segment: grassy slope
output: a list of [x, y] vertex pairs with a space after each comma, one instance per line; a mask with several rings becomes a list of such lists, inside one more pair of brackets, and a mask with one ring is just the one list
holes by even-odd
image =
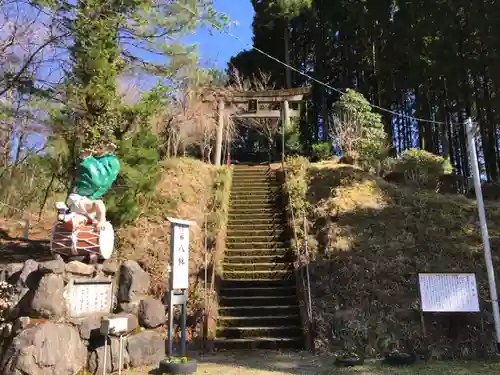
[[[188, 324], [193, 330], [193, 335], [198, 332], [204, 303], [205, 242], [204, 234], [205, 218], [208, 217], [209, 237], [215, 237], [221, 216], [219, 209], [214, 202], [214, 197], [219, 196], [221, 187], [215, 185], [221, 178], [222, 169], [192, 159], [183, 158], [166, 160], [162, 165], [162, 179], [157, 188], [157, 197], [142, 204], [143, 211], [135, 224], [121, 229], [117, 233], [119, 241], [117, 248], [121, 259], [135, 259], [151, 274], [151, 293], [161, 299], [168, 288], [168, 278], [167, 267], [170, 257], [170, 226], [166, 217], [182, 218], [195, 221], [197, 225], [190, 227], [190, 291]], [[209, 239], [209, 246], [213, 247], [215, 241]], [[208, 262], [212, 262], [212, 255], [208, 254]]]
[[[475, 202], [458, 195], [448, 196], [395, 186], [351, 166], [332, 163], [313, 164], [309, 170], [310, 181], [308, 197], [311, 208], [312, 231], [316, 241], [313, 245], [316, 258], [312, 265], [312, 280], [313, 306], [317, 333], [316, 344], [319, 349], [341, 349], [345, 347], [354, 347], [368, 355], [381, 354], [397, 341], [405, 347], [416, 347], [437, 358], [485, 354], [492, 350], [491, 319], [490, 313], [457, 315], [450, 317], [427, 316], [426, 323], [429, 336], [426, 340], [422, 334], [418, 310], [417, 272], [477, 272], [482, 307], [489, 310], [487, 283]], [[497, 249], [500, 242], [500, 205], [489, 203], [487, 207], [493, 249]], [[494, 263], [499, 264], [499, 251], [494, 251]]]

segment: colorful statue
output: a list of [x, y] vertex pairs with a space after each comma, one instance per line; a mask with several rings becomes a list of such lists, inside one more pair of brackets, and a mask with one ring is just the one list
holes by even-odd
[[111, 144], [105, 151], [95, 154], [91, 151], [87, 150], [83, 151], [80, 155], [81, 160], [78, 169], [78, 174], [75, 187], [68, 198], [68, 203], [70, 211], [74, 213], [85, 217], [102, 230], [106, 221], [106, 211], [104, 203], [100, 198], [108, 191], [117, 177], [120, 170], [120, 164], [114, 152], [117, 146]]
[[51, 239], [51, 251], [65, 256], [82, 256], [94, 260], [98, 258], [107, 259], [111, 256], [114, 246], [114, 232], [111, 224], [106, 221], [106, 208], [101, 198], [110, 188], [117, 177], [120, 170], [120, 164], [114, 152], [117, 146], [110, 145], [103, 151], [97, 153], [87, 149], [81, 153], [75, 186], [67, 199], [68, 206], [63, 202], [57, 202], [56, 207], [58, 214], [58, 221], [54, 226]]

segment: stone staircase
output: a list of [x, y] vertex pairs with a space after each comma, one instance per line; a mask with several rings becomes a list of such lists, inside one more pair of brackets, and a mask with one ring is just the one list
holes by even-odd
[[303, 348], [304, 341], [302, 332], [293, 267], [293, 254], [289, 246], [289, 236], [286, 232], [285, 214], [281, 197], [281, 186], [276, 179], [275, 173], [267, 166], [241, 166], [234, 167], [222, 281], [219, 290], [219, 316], [217, 324], [216, 345], [217, 349], [235, 349], [239, 348], [258, 349], [280, 349]]

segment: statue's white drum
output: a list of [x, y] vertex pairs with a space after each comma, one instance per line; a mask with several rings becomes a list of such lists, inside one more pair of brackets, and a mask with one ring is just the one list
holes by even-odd
[[67, 223], [58, 222], [54, 225], [51, 238], [50, 246], [52, 253], [58, 253], [67, 256], [87, 256], [93, 254], [97, 255], [100, 259], [107, 259], [111, 257], [114, 247], [114, 232], [113, 228], [109, 222], [105, 222], [105, 227], [100, 230], [91, 225], [81, 225], [74, 229]]

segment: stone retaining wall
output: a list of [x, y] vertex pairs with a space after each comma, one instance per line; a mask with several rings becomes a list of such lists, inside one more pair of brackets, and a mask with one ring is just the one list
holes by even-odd
[[[66, 263], [60, 258], [40, 263], [30, 259], [23, 263], [12, 263], [0, 268], [0, 282], [7, 282], [12, 290], [9, 308], [0, 327], [0, 375], [73, 375], [85, 371], [91, 374], [102, 374], [104, 363], [104, 339], [99, 330], [103, 318], [114, 316], [125, 316], [128, 320], [129, 333], [124, 338], [124, 353], [122, 363], [123, 368], [156, 364], [165, 357], [165, 326], [167, 319], [165, 305], [160, 301], [147, 296], [150, 280], [149, 275], [134, 261], [127, 261], [121, 264], [111, 262], [95, 265], [90, 265], [75, 261]], [[109, 280], [113, 282], [113, 314], [93, 314], [76, 318], [70, 316], [69, 305], [71, 283], [76, 280], [91, 280], [100, 281]], [[110, 336], [108, 340], [107, 373], [118, 371], [119, 363], [119, 337]]]

